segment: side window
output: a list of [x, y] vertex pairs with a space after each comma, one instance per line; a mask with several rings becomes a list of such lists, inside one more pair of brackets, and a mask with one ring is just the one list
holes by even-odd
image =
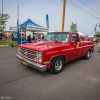
[[75, 41], [77, 43], [78, 42], [78, 38], [77, 34], [72, 34], [71, 39], [71, 41]]
[[64, 34], [62, 37], [62, 43], [68, 43], [69, 39], [69, 34]]

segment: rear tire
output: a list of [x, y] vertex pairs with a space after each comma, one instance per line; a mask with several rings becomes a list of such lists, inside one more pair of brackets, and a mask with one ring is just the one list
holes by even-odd
[[57, 56], [59, 57], [56, 57], [51, 61], [50, 72], [56, 74], [60, 73], [62, 71], [64, 64], [64, 60], [62, 56]]
[[90, 58], [90, 53], [91, 55], [90, 50], [88, 50], [86, 54], [87, 55], [83, 57], [86, 59], [86, 60]]

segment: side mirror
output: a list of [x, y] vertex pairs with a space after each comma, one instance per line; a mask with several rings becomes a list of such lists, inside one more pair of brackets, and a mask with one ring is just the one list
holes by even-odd
[[71, 45], [77, 42], [75, 42], [75, 41], [71, 41]]

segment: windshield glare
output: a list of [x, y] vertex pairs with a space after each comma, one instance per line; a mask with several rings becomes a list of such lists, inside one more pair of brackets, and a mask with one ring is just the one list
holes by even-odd
[[49, 35], [48, 33], [44, 39], [44, 41], [53, 41], [61, 43], [68, 43], [69, 39], [69, 35], [71, 34], [68, 33], [49, 33]]

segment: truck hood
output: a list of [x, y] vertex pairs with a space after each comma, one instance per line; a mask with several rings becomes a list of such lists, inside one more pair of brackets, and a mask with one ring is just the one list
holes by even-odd
[[60, 43], [53, 41], [42, 41], [38, 42], [30, 43], [19, 45], [19, 47], [23, 47], [24, 48], [33, 50], [42, 52], [42, 51], [54, 48], [59, 47], [63, 44], [61, 43]]

